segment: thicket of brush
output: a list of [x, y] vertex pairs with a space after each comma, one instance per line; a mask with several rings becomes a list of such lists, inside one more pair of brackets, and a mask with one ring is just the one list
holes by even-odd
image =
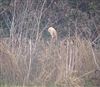
[[[13, 14], [11, 22], [10, 32], [10, 36], [6, 38], [0, 38], [0, 85], [5, 85], [5, 84], [9, 85], [30, 86], [34, 86], [55, 87], [85, 87], [87, 86], [90, 79], [97, 77], [95, 82], [91, 82], [91, 86], [95, 84], [96, 82], [99, 86], [100, 76], [100, 65], [99, 61], [100, 53], [99, 49], [100, 45], [99, 43], [100, 37], [98, 27], [99, 18], [97, 13], [95, 18], [88, 19], [88, 14], [80, 11], [81, 10], [76, 9], [72, 9], [66, 0], [62, 0], [62, 4], [60, 1], [53, 1], [49, 2], [49, 0], [15, 0], [13, 4], [11, 4], [13, 7]], [[50, 26], [54, 26], [57, 30], [58, 34], [58, 39], [56, 42], [52, 42], [49, 37], [50, 36], [46, 29]], [[6, 24], [9, 24], [7, 20], [6, 19]], [[64, 9], [64, 5], [66, 8], [68, 9]]]
[[35, 43], [31, 40], [26, 41], [26, 40], [19, 42], [21, 43], [20, 46], [14, 46], [13, 50], [12, 52], [12, 48], [8, 42], [12, 41], [9, 38], [9, 41], [5, 40], [2, 40], [0, 44], [0, 67], [1, 65], [0, 72], [0, 82], [1, 84], [24, 85], [39, 85], [46, 86], [51, 85], [62, 86], [67, 87], [65, 86], [72, 87], [83, 87], [84, 83], [85, 85], [84, 78], [85, 77], [89, 78], [88, 77], [89, 75], [95, 72], [95, 70], [99, 68], [98, 62], [97, 61], [97, 57], [96, 57], [92, 47], [90, 41], [86, 40], [82, 40], [81, 38], [77, 37], [75, 38], [67, 38], [57, 44], [50, 42], [49, 43], [45, 43], [44, 40], [41, 40]]

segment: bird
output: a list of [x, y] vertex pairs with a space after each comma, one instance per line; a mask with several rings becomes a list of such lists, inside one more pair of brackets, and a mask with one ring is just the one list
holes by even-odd
[[51, 27], [49, 27], [48, 30], [49, 34], [50, 32], [51, 38], [54, 42], [55, 41], [57, 40], [57, 32], [55, 28]]

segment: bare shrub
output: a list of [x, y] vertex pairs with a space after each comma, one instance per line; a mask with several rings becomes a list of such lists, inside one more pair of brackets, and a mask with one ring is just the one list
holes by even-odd
[[16, 84], [21, 82], [22, 81], [21, 74], [19, 67], [16, 61], [16, 56], [10, 52], [10, 51], [5, 43], [1, 42], [0, 43], [0, 84], [4, 84], [8, 83], [9, 84]]
[[[92, 36], [91, 30], [93, 26], [95, 31], [96, 26], [95, 21], [94, 19], [88, 20], [88, 18], [86, 14], [79, 11], [80, 10], [71, 9], [69, 5], [62, 0], [62, 4], [59, 0], [58, 1], [52, 0], [50, 2], [46, 0], [14, 0], [13, 7], [14, 7], [13, 11], [13, 15], [11, 23], [10, 36], [10, 37], [6, 39], [4, 38], [0, 40], [0, 79], [2, 83], [4, 80], [8, 81], [10, 83], [17, 83], [17, 85], [22, 85], [23, 87], [27, 85], [32, 86], [30, 85], [48, 86], [49, 84], [53, 84], [54, 86], [73, 87], [84, 87], [84, 82], [83, 77], [87, 77], [93, 72], [97, 69], [100, 70], [100, 66], [99, 66], [97, 57], [93, 47], [92, 46], [94, 43], [97, 47], [96, 43], [96, 38], [100, 37], [96, 35], [99, 35], [95, 32]], [[48, 31], [47, 30], [48, 26], [53, 26], [57, 29], [60, 39], [58, 37], [57, 44], [49, 42], [48, 35], [46, 36], [47, 32], [46, 32], [45, 36], [47, 39], [46, 41], [42, 36], [44, 31]], [[61, 32], [63, 32], [62, 38], [61, 36]], [[68, 9], [64, 9], [65, 6]], [[57, 36], [56, 33], [55, 36]], [[52, 37], [53, 39], [53, 34]]]

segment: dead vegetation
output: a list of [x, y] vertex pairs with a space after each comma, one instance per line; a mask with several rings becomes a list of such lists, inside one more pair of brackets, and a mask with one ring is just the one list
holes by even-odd
[[[20, 84], [26, 85], [37, 84], [37, 85], [39, 84], [43, 86], [48, 86], [48, 84], [54, 84], [57, 86], [62, 86], [67, 87], [65, 86], [72, 87], [84, 87], [84, 77], [88, 77], [90, 75], [95, 72], [96, 69], [98, 69], [98, 65], [97, 58], [95, 55], [95, 59], [92, 50], [93, 49], [89, 41], [84, 39], [84, 40], [78, 37], [75, 38], [67, 38], [60, 42], [58, 41], [59, 44], [55, 44], [51, 42], [48, 43], [50, 44], [46, 44], [43, 40], [40, 40], [37, 44], [35, 50], [34, 47], [35, 42], [34, 44], [31, 40], [21, 42], [21, 46], [14, 48], [13, 47], [13, 52], [11, 51], [12, 49], [7, 46], [10, 45], [6, 43], [6, 40], [2, 40], [0, 44], [0, 62], [1, 70], [0, 68], [1, 77], [4, 82], [7, 81], [10, 83], [14, 82]], [[26, 51], [28, 52], [23, 52]], [[19, 48], [20, 50], [18, 50]], [[18, 52], [20, 51], [20, 53]], [[24, 46], [26, 47], [23, 47]]]
[[[10, 15], [6, 15], [6, 11], [5, 10], [1, 13], [3, 20], [6, 25], [8, 31], [4, 31], [5, 35], [9, 30], [9, 37], [5, 38], [0, 38], [0, 85], [4, 84], [24, 86], [22, 87], [29, 86], [37, 86], [48, 87], [52, 86], [57, 87], [86, 87], [85, 85], [86, 81], [91, 80], [93, 79], [93, 84], [94, 83], [99, 83], [100, 79], [98, 78], [97, 80], [97, 77], [100, 77], [100, 64], [100, 38], [99, 27], [100, 23], [99, 14], [96, 14], [96, 16], [89, 19], [88, 14], [87, 12], [83, 12], [78, 9], [73, 9], [68, 2], [68, 0], [16, 0], [12, 0], [11, 4], [13, 8], [12, 17], [10, 21]], [[51, 26], [55, 28], [57, 32], [49, 38], [50, 34], [49, 36], [47, 29]], [[58, 38], [54, 42], [49, 39]], [[3, 28], [1, 25], [0, 29]], [[3, 31], [1, 30], [0, 35]], [[96, 81], [94, 79], [96, 77]]]

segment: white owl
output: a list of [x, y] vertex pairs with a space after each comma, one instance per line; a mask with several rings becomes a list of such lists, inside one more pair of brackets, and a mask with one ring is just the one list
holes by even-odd
[[57, 32], [53, 27], [49, 27], [48, 30], [48, 31], [50, 34], [53, 40], [57, 40]]

